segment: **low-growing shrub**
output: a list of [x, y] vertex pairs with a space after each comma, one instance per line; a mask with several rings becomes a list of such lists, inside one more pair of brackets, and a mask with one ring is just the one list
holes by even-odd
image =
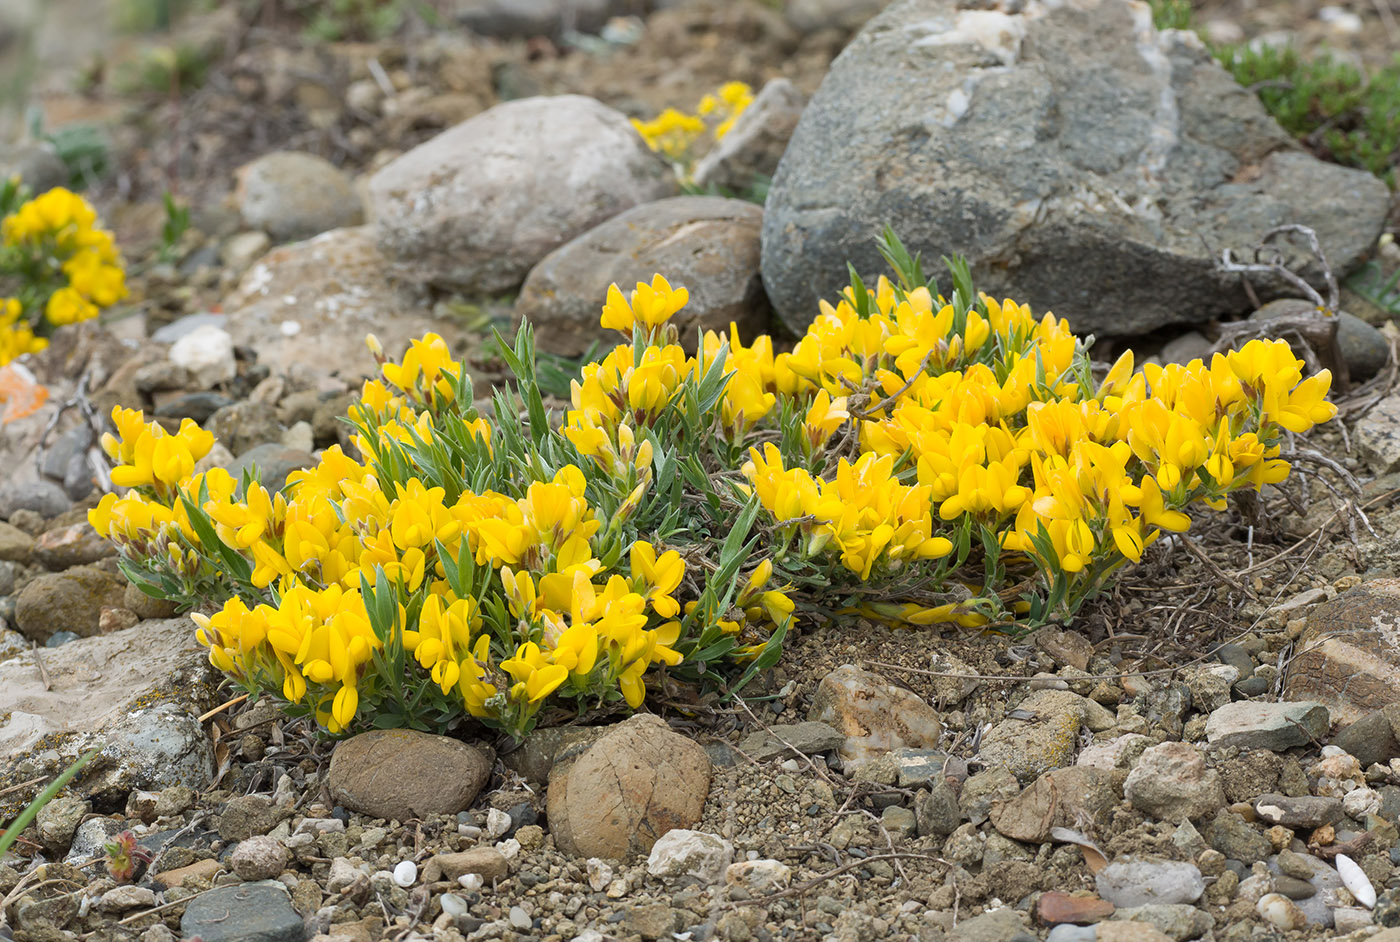
[[44, 350], [55, 327], [91, 319], [126, 295], [125, 272], [110, 233], [98, 227], [96, 211], [81, 197], [61, 187], [27, 200], [17, 180], [10, 180], [0, 190], [0, 284], [4, 292], [0, 299], [0, 366], [20, 355]]
[[1214, 50], [1218, 59], [1240, 84], [1255, 91], [1269, 113], [1288, 131], [1324, 157], [1338, 163], [1370, 171], [1395, 186], [1394, 168], [1400, 160], [1400, 55], [1387, 67], [1368, 73], [1325, 52], [1306, 59], [1295, 47], [1265, 47], [1219, 47]]
[[1307, 378], [1286, 342], [1255, 341], [1203, 364], [1134, 367], [1130, 352], [1096, 381], [1085, 346], [1055, 316], [975, 293], [965, 264], [951, 262], [952, 290], [945, 295], [890, 233], [882, 246], [897, 275], [868, 289], [857, 276], [790, 351], [778, 352], [771, 339], [703, 334], [695, 357], [684, 354], [671, 319], [688, 297], [659, 276], [630, 294], [610, 288], [601, 322], [627, 339], [576, 376], [566, 416], [553, 419], [537, 385], [529, 324], [502, 351], [516, 388], [495, 390], [489, 419], [476, 411], [470, 379], [436, 335], [415, 342], [399, 363], [385, 358], [351, 413], [359, 459], [333, 447], [278, 494], [221, 470], [194, 471], [214, 441], [189, 420], [174, 434], [122, 408], [103, 446], [118, 464], [111, 479], [129, 492], [105, 496], [89, 519], [120, 547], [123, 569], [146, 592], [213, 612], [195, 615], [212, 663], [252, 693], [278, 696], [334, 734], [375, 725], [446, 729], [468, 716], [520, 738], [536, 723], [642, 701], [648, 689], [679, 679], [733, 690], [775, 661], [794, 619], [1013, 626], [1068, 618], [1123, 564], [1137, 561], [1162, 531], [1186, 531], [1194, 504], [1221, 509], [1229, 492], [1283, 480], [1280, 438], [1333, 417], [1326, 371]]

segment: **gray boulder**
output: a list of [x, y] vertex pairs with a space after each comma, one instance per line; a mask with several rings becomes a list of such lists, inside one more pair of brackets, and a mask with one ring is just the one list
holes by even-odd
[[632, 206], [676, 194], [679, 185], [665, 161], [651, 152], [624, 115], [589, 97], [569, 95], [506, 102], [450, 129], [389, 163], [371, 178], [368, 192], [379, 245], [402, 280], [480, 295], [519, 287], [529, 269], [552, 250]]
[[887, 223], [928, 261], [956, 253], [967, 257], [982, 290], [1028, 302], [1038, 314], [1051, 308], [1083, 333], [1129, 335], [1248, 310], [1239, 276], [1223, 277], [1213, 270], [1221, 248], [1248, 249], [1276, 224], [1298, 223], [1314, 227], [1333, 269], [1345, 273], [1371, 247], [1381, 230], [1389, 200], [1385, 185], [1369, 174], [1320, 161], [1303, 152], [1189, 32], [1154, 30], [1148, 8], [1122, 0], [1055, 5], [1030, 0], [1019, 14], [959, 7], [955, 0], [899, 0], [870, 22], [838, 58], [798, 124], [775, 178], [765, 211], [762, 275], [778, 314], [796, 330], [814, 318], [819, 298], [834, 298], [845, 281], [848, 258], [862, 273], [885, 270], [873, 240]]
[[759, 240], [763, 210], [742, 200], [702, 196], [683, 196], [634, 207], [582, 235], [547, 256], [527, 277], [516, 306], [516, 313], [532, 321], [541, 348], [566, 356], [578, 356], [596, 339], [611, 345], [618, 335], [599, 326], [600, 311], [610, 284], [616, 283], [626, 296], [638, 282], [649, 282], [659, 272], [671, 285], [688, 289], [689, 301], [673, 320], [687, 349], [694, 349], [697, 327], [726, 333], [730, 322], [735, 322], [746, 340], [766, 330], [770, 311], [759, 273]]

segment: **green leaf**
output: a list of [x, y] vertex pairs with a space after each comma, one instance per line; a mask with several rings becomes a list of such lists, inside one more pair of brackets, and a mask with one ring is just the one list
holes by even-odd
[[741, 691], [757, 675], [775, 665], [781, 656], [784, 642], [792, 619], [788, 618], [776, 627], [765, 643], [763, 649], [751, 663], [739, 679], [726, 693], [722, 700], [727, 700]]

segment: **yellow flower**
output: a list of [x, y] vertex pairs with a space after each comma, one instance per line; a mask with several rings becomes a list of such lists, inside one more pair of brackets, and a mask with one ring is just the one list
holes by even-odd
[[683, 287], [673, 289], [665, 278], [657, 273], [649, 285], [643, 282], [638, 282], [629, 302], [623, 298], [622, 292], [615, 283], [609, 286], [600, 324], [606, 329], [615, 329], [630, 337], [634, 326], [640, 326], [649, 331], [664, 324], [688, 302], [688, 290]]
[[519, 647], [513, 657], [502, 662], [500, 667], [518, 682], [511, 688], [511, 698], [531, 704], [537, 704], [567, 680], [569, 672], [565, 666], [550, 663], [537, 644], [527, 641]]
[[808, 439], [813, 448], [820, 448], [838, 428], [850, 419], [847, 396], [832, 398], [827, 390], [823, 389], [818, 392], [806, 414], [804, 425]]
[[676, 550], [669, 550], [657, 558], [653, 545], [648, 542], [639, 540], [633, 543], [630, 554], [633, 583], [658, 615], [664, 618], [673, 618], [680, 612], [680, 606], [672, 596], [684, 576], [685, 564]]

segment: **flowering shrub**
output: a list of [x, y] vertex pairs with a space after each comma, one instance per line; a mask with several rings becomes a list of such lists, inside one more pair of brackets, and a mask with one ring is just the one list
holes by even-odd
[[490, 421], [476, 412], [470, 380], [437, 335], [423, 337], [396, 363], [376, 349], [381, 368], [351, 411], [358, 459], [333, 446], [278, 494], [221, 470], [194, 471], [213, 439], [188, 420], [173, 434], [130, 410], [114, 410], [117, 433], [103, 438], [125, 496], [106, 495], [89, 519], [121, 548], [123, 569], [146, 592], [214, 612], [195, 616], [212, 663], [253, 693], [272, 693], [334, 733], [371, 725], [446, 728], [468, 715], [520, 738], [541, 720], [541, 711], [640, 705], [650, 684], [672, 677], [735, 686], [774, 663], [794, 617], [837, 619], [859, 616], [900, 624], [1067, 618], [1122, 564], [1137, 561], [1161, 532], [1186, 530], [1192, 504], [1220, 509], [1228, 492], [1282, 480], [1279, 437], [1333, 417], [1327, 372], [1307, 378], [1286, 343], [1257, 341], [1206, 362], [1134, 370], [1128, 353], [1096, 382], [1085, 350], [1062, 320], [974, 292], [964, 265], [953, 263], [953, 290], [946, 298], [891, 234], [883, 247], [898, 276], [868, 289], [857, 277], [789, 352], [776, 352], [771, 339], [703, 334], [695, 357], [684, 354], [671, 319], [688, 297], [658, 276], [629, 295], [610, 287], [601, 321], [626, 339], [574, 379], [568, 414], [552, 423], [537, 384], [529, 324], [503, 354], [517, 388], [495, 391]]
[[96, 317], [101, 309], [119, 301], [126, 293], [124, 270], [110, 233], [97, 227], [96, 212], [83, 198], [61, 187], [24, 202], [18, 185], [13, 181], [0, 188], [0, 212], [5, 214], [0, 224], [0, 284], [6, 284], [9, 295], [0, 298], [0, 365], [26, 353], [37, 352], [47, 347], [47, 337], [56, 327]]
[[702, 143], [712, 143], [724, 139], [737, 119], [754, 99], [752, 88], [743, 82], [731, 81], [720, 87], [715, 94], [707, 94], [701, 100], [694, 115], [668, 107], [650, 121], [633, 120], [633, 124], [651, 149], [661, 154], [671, 162], [682, 182], [690, 182], [695, 161], [703, 149]]

